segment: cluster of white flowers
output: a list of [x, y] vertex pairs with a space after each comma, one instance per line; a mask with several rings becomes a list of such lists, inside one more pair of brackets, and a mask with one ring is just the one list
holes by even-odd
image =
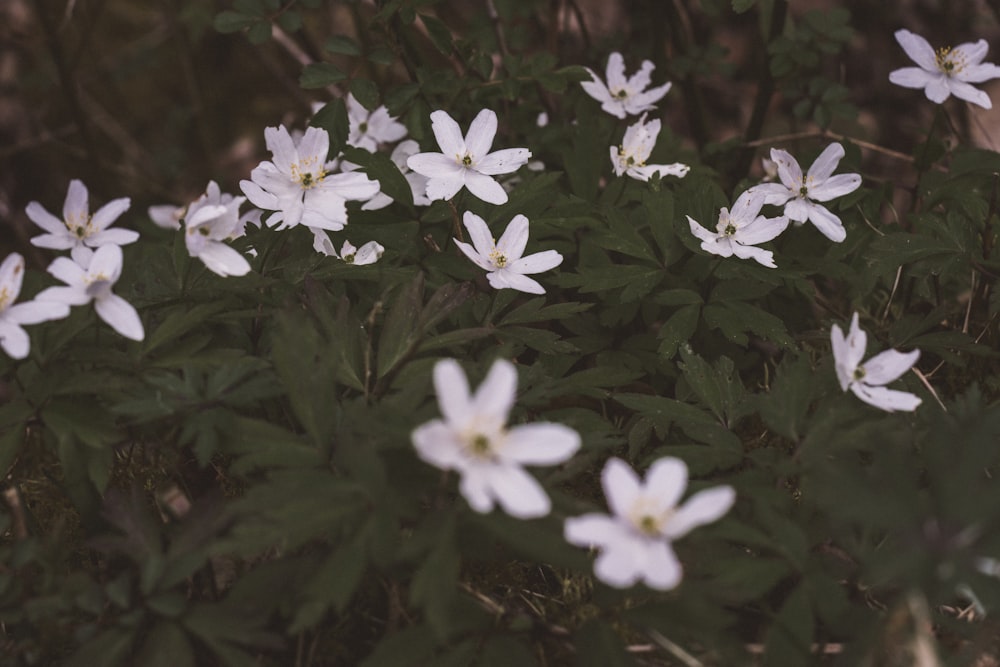
[[[135, 231], [109, 227], [131, 206], [128, 198], [114, 199], [90, 215], [88, 190], [81, 181], [75, 179], [70, 182], [61, 220], [34, 200], [25, 208], [27, 216], [47, 233], [31, 238], [32, 245], [59, 250], [70, 250], [70, 257], [56, 257], [46, 269], [49, 273], [67, 285], [45, 288], [28, 304], [0, 309], [0, 315], [9, 325], [1, 333], [5, 351], [14, 358], [23, 358], [28, 352], [28, 340], [17, 325], [56, 319], [68, 316], [70, 306], [81, 306], [93, 302], [97, 315], [122, 336], [138, 341], [144, 339], [144, 328], [137, 312], [131, 304], [111, 291], [121, 274], [124, 259], [121, 246], [135, 242], [140, 236]], [[8, 305], [19, 294], [23, 260], [19, 255], [15, 254], [8, 257], [3, 266], [8, 266], [17, 280], [0, 286], [0, 304]], [[10, 299], [4, 299], [9, 289]], [[13, 347], [6, 346], [9, 339]]]
[[[551, 510], [551, 501], [537, 480], [523, 469], [523, 465], [552, 466], [568, 461], [580, 447], [581, 439], [577, 431], [556, 423], [535, 423], [506, 426], [516, 397], [517, 375], [514, 365], [504, 360], [496, 360], [479, 388], [471, 395], [465, 374], [456, 360], [444, 359], [435, 364], [433, 379], [441, 416], [416, 428], [411, 436], [419, 457], [435, 467], [460, 473], [459, 490], [474, 512], [491, 512], [496, 504], [512, 516], [522, 519], [545, 517]], [[732, 507], [736, 494], [730, 486], [718, 486], [699, 492], [678, 507], [687, 483], [687, 467], [680, 459], [667, 457], [652, 463], [644, 484], [627, 464], [614, 457], [607, 462], [601, 480], [612, 516], [594, 513], [565, 520], [565, 539], [574, 545], [599, 548], [603, 552], [595, 561], [595, 575], [607, 584], [624, 589], [642, 580], [652, 588], [667, 590], [680, 584], [682, 568], [670, 544], [697, 526], [717, 520]]]

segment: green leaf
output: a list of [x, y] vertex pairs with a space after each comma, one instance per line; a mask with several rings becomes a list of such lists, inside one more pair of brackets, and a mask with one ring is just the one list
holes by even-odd
[[134, 632], [117, 628], [110, 628], [83, 644], [77, 652], [68, 660], [64, 663], [64, 667], [91, 667], [98, 665], [105, 667], [117, 667], [124, 664], [130, 653], [134, 636]]
[[150, 630], [143, 643], [136, 658], [136, 664], [146, 667], [195, 667], [196, 662], [194, 652], [185, 632], [174, 621], [160, 621]]
[[319, 63], [312, 63], [305, 66], [300, 77], [299, 82], [301, 87], [308, 89], [322, 88], [332, 84], [346, 79], [346, 75], [336, 66], [331, 63], [321, 62]]
[[367, 565], [365, 543], [363, 539], [356, 539], [336, 550], [317, 570], [303, 588], [304, 600], [299, 603], [288, 630], [289, 634], [297, 634], [314, 626], [320, 621], [328, 609], [332, 607], [338, 614], [343, 613], [358, 586]]
[[757, 0], [732, 0], [732, 7], [735, 13], [740, 14], [744, 13], [750, 10], [753, 6], [757, 4]]
[[389, 308], [378, 344], [377, 353], [377, 377], [381, 378], [394, 368], [406, 355], [414, 340], [414, 324], [418, 319], [422, 311], [424, 278], [423, 273], [417, 272], [409, 283], [399, 289]]
[[795, 664], [806, 664], [812, 662], [811, 646], [815, 629], [815, 620], [805, 586], [800, 585], [786, 598], [772, 624], [767, 635], [764, 665], [779, 667]]
[[260, 20], [259, 17], [245, 14], [237, 11], [226, 10], [218, 14], [215, 18], [213, 22], [214, 27], [218, 32], [226, 34], [240, 31], [249, 28]]
[[360, 55], [360, 49], [355, 41], [350, 37], [343, 35], [335, 35], [328, 38], [324, 45], [325, 50], [332, 53], [356, 56]]
[[661, 355], [667, 359], [673, 358], [680, 346], [688, 341], [695, 333], [701, 311], [701, 305], [688, 305], [677, 310], [659, 330], [658, 337], [661, 341], [657, 351]]
[[576, 664], [580, 667], [633, 667], [635, 663], [625, 649], [621, 638], [609, 624], [599, 619], [592, 619], [582, 624], [574, 635], [574, 644], [576, 648], [577, 660]]
[[330, 150], [328, 159], [337, 156], [344, 146], [349, 135], [349, 117], [344, 100], [338, 98], [328, 103], [315, 114], [309, 124], [327, 130], [330, 138]]
[[456, 598], [460, 561], [460, 555], [455, 541], [454, 520], [453, 515], [449, 515], [448, 519], [438, 531], [433, 548], [415, 572], [410, 587], [410, 598], [413, 603], [423, 609], [426, 618], [435, 636], [442, 640], [452, 634], [452, 625], [453, 615], [450, 610]]
[[350, 91], [361, 105], [367, 110], [372, 111], [379, 106], [379, 91], [377, 85], [368, 78], [354, 78], [350, 83]]
[[424, 664], [433, 664], [432, 658], [434, 653], [435, 642], [434, 635], [427, 626], [415, 624], [389, 635], [380, 642], [372, 653], [361, 663], [360, 667], [398, 667], [409, 664], [417, 665]]
[[811, 366], [807, 357], [803, 355], [791, 356], [786, 355], [777, 369], [775, 378], [766, 394], [755, 395], [755, 401], [761, 417], [769, 428], [797, 443], [804, 434], [804, 429], [809, 409], [815, 395], [817, 386]]
[[266, 20], [261, 20], [251, 26], [247, 34], [248, 39], [252, 44], [259, 45], [269, 40], [272, 35], [272, 26], [270, 22]]
[[446, 25], [435, 17], [423, 14], [418, 15], [426, 28], [429, 36], [435, 47], [444, 55], [449, 55], [453, 49], [452, 37], [450, 32]]
[[382, 153], [371, 153], [362, 149], [345, 147], [344, 154], [347, 159], [362, 166], [369, 177], [379, 182], [381, 191], [390, 197], [395, 201], [403, 204], [412, 210], [413, 205], [412, 190], [402, 173], [393, 161], [386, 155]]
[[745, 393], [744, 387], [736, 374], [733, 362], [726, 357], [720, 357], [713, 366], [694, 353], [689, 346], [682, 346], [680, 350], [683, 361], [680, 365], [688, 384], [698, 396], [712, 411], [720, 422], [727, 428], [732, 428], [736, 419], [747, 412], [743, 409]]

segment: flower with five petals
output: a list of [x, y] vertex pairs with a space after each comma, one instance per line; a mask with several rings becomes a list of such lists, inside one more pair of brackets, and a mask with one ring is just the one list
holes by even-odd
[[46, 288], [35, 297], [39, 301], [50, 301], [71, 306], [84, 305], [93, 301], [97, 315], [120, 334], [133, 340], [140, 341], [144, 338], [143, 325], [134, 307], [121, 297], [113, 294], [111, 290], [121, 275], [124, 254], [118, 245], [109, 244], [99, 247], [82, 265], [66, 257], [58, 257], [47, 267], [47, 271], [67, 285]]
[[701, 248], [706, 251], [724, 257], [736, 256], [742, 259], [752, 258], [765, 267], [776, 268], [772, 252], [754, 246], [766, 242], [778, 236], [788, 225], [788, 217], [766, 218], [759, 214], [765, 202], [766, 195], [753, 187], [743, 193], [730, 209], [722, 208], [717, 225], [716, 232], [709, 231], [689, 216], [687, 217], [692, 234], [702, 241]]
[[488, 271], [487, 278], [491, 286], [497, 289], [510, 288], [533, 294], [544, 294], [545, 290], [537, 281], [524, 275], [547, 271], [561, 264], [564, 257], [554, 249], [523, 256], [529, 234], [529, 220], [523, 215], [518, 215], [513, 218], [499, 240], [495, 240], [484, 220], [470, 211], [463, 215], [463, 221], [473, 245], [455, 239], [457, 246], [467, 257], [480, 267]]
[[687, 485], [688, 472], [686, 464], [681, 459], [666, 457], [654, 462], [642, 481], [628, 464], [617, 458], [609, 459], [602, 472], [602, 486], [612, 514], [592, 513], [565, 520], [564, 538], [573, 545], [599, 548], [601, 552], [594, 564], [596, 577], [612, 587], [627, 588], [641, 581], [658, 590], [671, 590], [681, 582], [682, 567], [671, 546], [672, 541], [680, 538], [698, 526], [716, 521], [729, 511], [735, 500], [735, 492], [730, 486], [718, 486], [699, 491], [682, 504], [678, 504]]
[[502, 204], [508, 202], [508, 194], [492, 176], [514, 172], [529, 160], [531, 153], [527, 148], [515, 148], [489, 152], [496, 134], [498, 122], [495, 112], [484, 108], [478, 113], [464, 138], [458, 124], [446, 111], [438, 110], [431, 113], [432, 129], [442, 153], [428, 152], [411, 155], [407, 160], [407, 164], [412, 171], [427, 177], [426, 194], [430, 200], [451, 199], [464, 187], [480, 199], [493, 204]]
[[66, 304], [36, 300], [15, 304], [21, 290], [25, 266], [24, 258], [17, 252], [8, 255], [0, 265], [0, 347], [13, 359], [23, 359], [29, 352], [30, 340], [22, 325], [35, 324], [68, 316], [69, 308]]
[[843, 391], [851, 391], [864, 402], [886, 411], [914, 411], [922, 400], [912, 393], [889, 389], [883, 386], [897, 379], [914, 365], [919, 357], [919, 349], [905, 354], [892, 349], [881, 352], [864, 363], [860, 363], [866, 351], [867, 335], [859, 326], [859, 315], [854, 312], [847, 337], [838, 325], [834, 324], [831, 330], [831, 340], [837, 377]]
[[433, 381], [443, 419], [435, 419], [416, 428], [412, 434], [412, 440], [420, 459], [441, 469], [458, 471], [461, 476], [458, 489], [474, 511], [481, 513], [489, 513], [497, 502], [507, 514], [523, 519], [546, 516], [551, 508], [551, 501], [538, 481], [523, 469], [523, 465], [552, 466], [568, 460], [580, 447], [581, 439], [576, 431], [563, 425], [547, 422], [507, 426], [508, 416], [516, 397], [517, 373], [513, 364], [505, 360], [496, 360], [479, 388], [472, 395], [462, 367], [453, 359], [442, 359], [434, 366]]
[[771, 149], [771, 160], [775, 163], [780, 183], [763, 183], [751, 189], [766, 194], [765, 204], [784, 206], [784, 214], [791, 220], [801, 225], [808, 219], [819, 231], [832, 241], [841, 243], [846, 237], [846, 232], [839, 217], [817, 202], [826, 202], [854, 191], [861, 185], [861, 176], [855, 173], [832, 175], [845, 153], [843, 146], [837, 142], [828, 146], [816, 159], [804, 176], [796, 159], [783, 149]]
[[130, 199], [126, 197], [110, 201], [91, 215], [89, 209], [87, 188], [79, 179], [73, 179], [70, 183], [64, 204], [62, 220], [56, 217], [35, 201], [29, 203], [25, 211], [29, 218], [48, 233], [31, 238], [31, 242], [34, 246], [60, 250], [70, 250], [75, 261], [86, 261], [92, 250], [106, 244], [125, 245], [135, 241], [140, 237], [137, 231], [108, 227], [130, 207]]
[[963, 43], [953, 48], [945, 47], [935, 51], [924, 38], [902, 28], [895, 33], [895, 38], [907, 54], [919, 66], [900, 68], [890, 73], [889, 78], [892, 83], [908, 88], [923, 89], [928, 99], [939, 104], [952, 95], [990, 110], [992, 105], [989, 95], [971, 85], [1000, 77], [1000, 67], [994, 64], [982, 62], [988, 50], [987, 42], [982, 39], [974, 43]]
[[620, 53], [614, 52], [609, 55], [606, 70], [607, 85], [592, 70], [586, 68], [593, 80], [580, 83], [587, 94], [601, 103], [601, 107], [604, 111], [621, 119], [629, 115], [635, 115], [655, 108], [655, 104], [668, 92], [673, 84], [669, 83], [646, 91], [651, 82], [651, 74], [655, 67], [651, 61], [644, 60], [639, 71], [631, 77], [626, 78], [624, 68], [624, 59]]

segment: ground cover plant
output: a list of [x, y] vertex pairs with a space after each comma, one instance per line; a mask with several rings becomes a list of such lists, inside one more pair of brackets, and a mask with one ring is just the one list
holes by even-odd
[[130, 2], [126, 0], [12, 0], [0, 8], [0, 29], [16, 48], [0, 51], [0, 222], [0, 471], [0, 663], [14, 665], [128, 666], [521, 665], [994, 665], [1000, 663], [1000, 390], [997, 222], [1000, 169], [996, 115], [1000, 7], [994, 3], [724, 1], [270, 0]]

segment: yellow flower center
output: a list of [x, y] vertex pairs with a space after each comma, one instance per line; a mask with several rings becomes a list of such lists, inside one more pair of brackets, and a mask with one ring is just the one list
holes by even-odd
[[345, 263], [352, 264], [355, 262], [355, 253], [351, 253], [343, 256], [342, 259]]
[[728, 223], [724, 230], [724, 236], [732, 236], [736, 233], [737, 229], [732, 223]]
[[866, 376], [866, 372], [863, 367], [859, 367], [854, 370], [853, 375], [853, 379], [856, 381], [860, 381]]
[[628, 92], [624, 89], [618, 89], [620, 90], [611, 91], [612, 97], [621, 100], [625, 99], [628, 95]]
[[935, 53], [935, 57], [938, 68], [944, 73], [949, 76], [961, 72], [965, 66], [965, 60], [961, 53], [955, 51], [950, 47], [941, 47]]
[[90, 215], [70, 215], [64, 222], [71, 233], [81, 240], [88, 238], [93, 231], [92, 221]]
[[311, 157], [291, 165], [291, 174], [293, 179], [299, 182], [303, 189], [311, 189], [323, 181], [327, 173], [323, 168], [314, 169], [313, 165], [316, 163], [316, 159]]
[[0, 287], [0, 312], [6, 309], [13, 299], [11, 293], [7, 287]]
[[629, 517], [633, 525], [638, 532], [651, 537], [661, 535], [664, 527], [674, 514], [674, 508], [669, 508], [664, 510], [657, 507], [656, 503], [647, 498], [640, 497], [632, 507], [629, 513]]
[[494, 248], [492, 252], [489, 254], [489, 258], [495, 266], [502, 269], [507, 265], [508, 259], [505, 254]]
[[467, 167], [471, 166], [473, 161], [471, 156], [467, 153], [465, 156], [461, 158], [461, 164]]

